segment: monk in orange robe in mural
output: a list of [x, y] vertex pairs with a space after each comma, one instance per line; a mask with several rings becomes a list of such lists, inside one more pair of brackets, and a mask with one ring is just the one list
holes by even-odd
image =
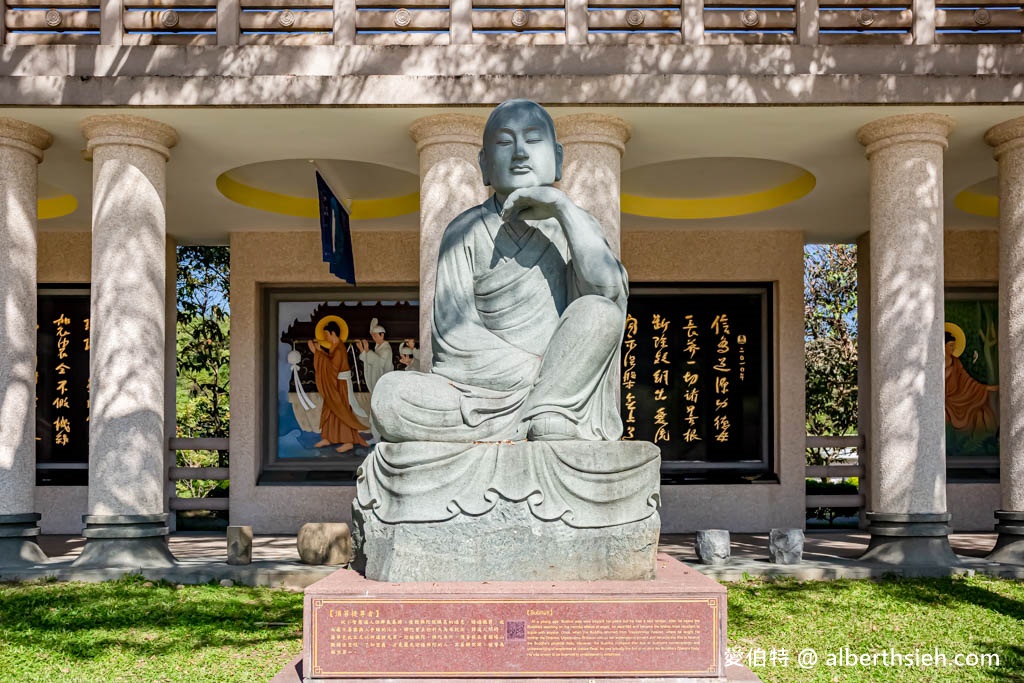
[[355, 445], [368, 445], [359, 432], [369, 430], [369, 426], [362, 424], [354, 413], [351, 407], [347, 382], [351, 381], [349, 364], [345, 347], [340, 338], [340, 328], [337, 323], [332, 321], [325, 326], [324, 330], [331, 348], [326, 352], [316, 341], [309, 341], [309, 347], [314, 355], [315, 382], [322, 401], [320, 428], [322, 439], [313, 447], [318, 448], [333, 444], [341, 444], [335, 451], [342, 453], [352, 450]]
[[993, 432], [998, 428], [998, 420], [990, 401], [990, 394], [998, 390], [998, 386], [984, 384], [971, 377], [955, 352], [956, 338], [946, 331], [945, 340], [945, 411], [946, 421], [956, 429], [967, 431], [974, 434]]

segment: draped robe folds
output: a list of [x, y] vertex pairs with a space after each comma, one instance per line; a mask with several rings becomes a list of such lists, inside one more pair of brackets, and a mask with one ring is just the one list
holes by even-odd
[[392, 348], [389, 342], [384, 342], [376, 345], [373, 349], [364, 352], [360, 352], [359, 357], [364, 364], [364, 369], [367, 386], [370, 392], [373, 392], [379, 379], [385, 374], [393, 370], [393, 359]]
[[[602, 280], [616, 283], [611, 288], [591, 284], [575, 266], [563, 229], [555, 219], [510, 225], [502, 223], [494, 196], [460, 215], [447, 228], [440, 247], [434, 300], [432, 342], [434, 359], [432, 373], [392, 373], [381, 380], [373, 402], [375, 417], [386, 441], [481, 441], [520, 440], [526, 437], [530, 419], [542, 413], [560, 413], [578, 428], [579, 438], [589, 440], [617, 440], [623, 431], [615, 397], [618, 376], [614, 361], [622, 335], [628, 287], [624, 268]], [[603, 311], [604, 315], [589, 315], [591, 309]]]
[[956, 429], [965, 430], [973, 434], [992, 432], [998, 427], [998, 419], [990, 401], [991, 393], [988, 386], [975, 380], [963, 366], [959, 358], [954, 357], [946, 369], [945, 392], [946, 390], [945, 409], [947, 422]]
[[320, 427], [322, 438], [333, 444], [351, 443], [364, 446], [368, 444], [359, 433], [368, 429], [354, 414], [349, 403], [347, 382], [338, 378], [338, 374], [350, 370], [345, 347], [341, 342], [328, 351], [317, 348], [314, 355], [315, 382], [323, 403], [321, 414]]

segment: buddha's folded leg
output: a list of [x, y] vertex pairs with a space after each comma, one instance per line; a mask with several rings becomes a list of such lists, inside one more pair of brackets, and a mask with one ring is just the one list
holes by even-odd
[[611, 367], [621, 342], [625, 320], [625, 311], [614, 302], [604, 297], [589, 295], [575, 300], [565, 310], [544, 355], [537, 381], [524, 407], [523, 420], [528, 421], [548, 415], [561, 415], [568, 421], [572, 438], [595, 439], [617, 439], [621, 434], [621, 420], [618, 415], [614, 393], [617, 389], [615, 368]]
[[[385, 374], [378, 382], [371, 398], [371, 417], [383, 440], [391, 442], [428, 441], [455, 442], [489, 441], [513, 438], [506, 433], [513, 433], [518, 424], [518, 410], [501, 410], [500, 402], [491, 419], [486, 415], [475, 425], [467, 424], [463, 403], [467, 400], [466, 388], [459, 390], [446, 378], [437, 374], [413, 372], [393, 372]], [[486, 406], [487, 400], [481, 401]]]

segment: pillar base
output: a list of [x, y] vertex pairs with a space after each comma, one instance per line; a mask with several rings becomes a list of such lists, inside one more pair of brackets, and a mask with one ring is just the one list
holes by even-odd
[[86, 515], [82, 517], [86, 526], [82, 534], [87, 540], [80, 556], [71, 564], [74, 568], [123, 568], [127, 569], [170, 568], [177, 564], [167, 545], [167, 537], [169, 530], [166, 524], [169, 515], [162, 513], [145, 515]]
[[953, 551], [948, 541], [950, 513], [889, 513], [867, 512], [866, 516], [871, 539], [867, 550], [859, 557], [860, 561], [898, 566], [939, 567], [960, 566], [960, 560]]
[[1014, 511], [1000, 511], [995, 511], [995, 516], [998, 521], [994, 528], [999, 534], [995, 546], [986, 559], [994, 562], [1024, 565], [1024, 512]]
[[45, 563], [49, 560], [34, 539], [41, 533], [37, 523], [41, 516], [37, 513], [0, 515], [0, 567], [19, 567], [32, 566]]

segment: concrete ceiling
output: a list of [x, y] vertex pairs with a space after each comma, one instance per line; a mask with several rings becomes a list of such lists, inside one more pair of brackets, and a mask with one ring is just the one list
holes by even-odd
[[[623, 215], [623, 229], [780, 229], [804, 231], [807, 241], [847, 241], [867, 230], [868, 164], [854, 134], [863, 124], [892, 114], [927, 111], [948, 113], [957, 121], [945, 162], [946, 223], [949, 229], [996, 229], [996, 219], [970, 214], [954, 206], [955, 195], [968, 188], [991, 192], [996, 166], [982, 136], [988, 127], [1024, 114], [1024, 105], [993, 106], [865, 107], [604, 107], [599, 112], [621, 116], [634, 126], [623, 161], [624, 191], [647, 196], [708, 197], [756, 191], [789, 181], [804, 169], [817, 178], [812, 192], [788, 205], [754, 214], [715, 219], [671, 220]], [[418, 159], [407, 129], [416, 118], [452, 109], [424, 108], [166, 108], [130, 110], [175, 126], [181, 137], [168, 166], [168, 231], [183, 243], [226, 243], [230, 232], [257, 230], [277, 231], [317, 229], [317, 219], [283, 215], [245, 207], [227, 199], [217, 190], [216, 179], [224, 172], [246, 166], [241, 177], [268, 182], [283, 194], [300, 190], [302, 160], [326, 159], [360, 163], [344, 165], [350, 172], [357, 200], [407, 194], [418, 171]], [[112, 110], [64, 108], [0, 108], [0, 115], [28, 121], [52, 131], [56, 140], [39, 169], [44, 197], [69, 193], [78, 200], [78, 208], [67, 216], [41, 221], [41, 230], [89, 230], [91, 210], [91, 167], [80, 155], [85, 144], [78, 123], [88, 115]], [[394, 218], [354, 221], [354, 229], [417, 230], [418, 216], [412, 213]], [[253, 164], [292, 159], [291, 165], [269, 165], [267, 174], [252, 174]], [[577, 107], [549, 107], [554, 116], [587, 111]], [[488, 109], [460, 108], [458, 112], [485, 115]], [[310, 171], [308, 197], [314, 193]], [[377, 184], [393, 184], [396, 189], [380, 188]]]

